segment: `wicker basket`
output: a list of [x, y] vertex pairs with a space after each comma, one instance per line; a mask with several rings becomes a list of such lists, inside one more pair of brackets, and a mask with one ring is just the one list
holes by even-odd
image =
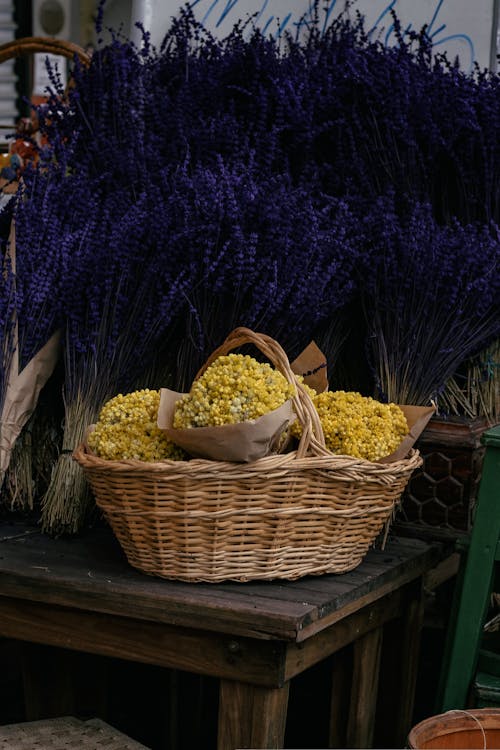
[[[0, 63], [26, 55], [41, 53], [56, 55], [72, 60], [77, 57], [82, 65], [86, 66], [90, 64], [91, 57], [82, 47], [71, 42], [50, 37], [23, 37], [0, 44]], [[0, 193], [12, 194], [17, 191], [19, 184], [18, 179], [11, 179], [0, 185]], [[0, 125], [0, 130], [16, 131], [20, 135], [19, 125]], [[23, 135], [23, 139], [32, 139], [33, 133]]]
[[44, 53], [58, 55], [71, 59], [76, 55], [84, 65], [88, 65], [90, 61], [90, 57], [86, 51], [78, 45], [71, 42], [50, 37], [23, 37], [23, 38], [12, 40], [0, 45], [0, 63], [25, 54]]
[[[291, 453], [271, 455], [247, 464], [195, 459], [188, 461], [148, 463], [130, 460], [112, 461], [97, 458], [84, 444], [77, 448], [73, 456], [83, 468], [94, 492], [97, 504], [102, 509], [131, 565], [147, 573], [167, 578], [193, 582], [244, 581], [255, 579], [295, 579], [307, 575], [348, 572], [360, 563], [374, 540], [388, 520], [411, 474], [422, 463], [418, 451], [412, 450], [408, 458], [387, 465], [333, 454], [325, 448], [324, 437], [317, 413], [305, 390], [299, 387], [293, 404], [304, 431], [297, 450]], [[273, 339], [240, 327], [211, 356], [198, 375], [218, 356], [247, 343], [254, 343], [291, 383], [295, 379], [284, 351]]]

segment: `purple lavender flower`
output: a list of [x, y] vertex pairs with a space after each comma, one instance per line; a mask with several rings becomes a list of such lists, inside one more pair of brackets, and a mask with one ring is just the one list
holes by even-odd
[[[440, 263], [439, 289], [458, 305], [460, 295], [487, 297], [488, 290], [462, 258], [474, 245], [486, 264], [492, 256], [489, 221], [498, 221], [498, 76], [476, 71], [466, 75], [444, 58], [433, 59], [426, 34], [404, 34], [396, 22], [398, 46], [387, 48], [365, 31], [361, 17], [340, 16], [324, 31], [320, 11], [305, 40], [288, 38], [280, 43], [237, 26], [225, 40], [217, 40], [203, 30], [187, 7], [179, 13], [159, 50], [153, 50], [146, 39], [142, 50], [115, 34], [112, 44], [97, 50], [88, 69], [75, 63], [75, 83], [66, 106], [52, 97], [41, 119], [49, 141], [43, 164], [54, 159], [70, 178], [60, 196], [67, 206], [83, 201], [87, 222], [77, 211], [61, 236], [65, 282], [60, 298], [67, 300], [69, 335], [79, 353], [94, 352], [104, 310], [95, 300], [112, 300], [116, 321], [106, 335], [107, 358], [112, 362], [126, 317], [135, 274], [151, 267], [158, 285], [152, 298], [164, 324], [186, 355], [177, 378], [184, 381], [233, 324], [260, 326], [280, 338], [292, 354], [349, 303], [357, 284], [367, 306], [375, 296], [368, 279], [380, 279], [380, 261], [370, 247], [392, 252], [386, 284], [402, 284], [406, 297], [396, 296], [400, 322], [409, 328], [397, 335], [416, 336], [402, 313], [405, 301], [416, 305], [407, 315], [413, 319], [422, 313], [408, 273], [402, 282], [402, 260], [395, 261], [403, 238], [410, 232], [413, 262]], [[432, 206], [421, 228], [411, 217], [419, 204]], [[154, 319], [153, 306], [137, 318], [145, 331]], [[466, 267], [472, 278], [454, 287], [456, 275]], [[483, 221], [485, 237], [464, 227]], [[77, 292], [82, 277], [88, 290], [84, 300]], [[434, 255], [428, 259], [419, 243], [426, 243]], [[353, 273], [363, 263], [365, 278]], [[384, 195], [398, 196], [386, 205]], [[105, 252], [96, 237], [105, 237]], [[104, 262], [105, 273], [94, 272]]]
[[500, 235], [497, 226], [471, 224], [464, 225], [455, 220], [448, 226], [440, 226], [436, 221], [428, 204], [409, 203], [401, 215], [397, 212], [393, 198], [380, 198], [365, 218], [366, 237], [370, 237], [372, 251], [368, 267], [364, 268], [362, 293], [366, 324], [368, 356], [375, 374], [379, 397], [401, 403], [426, 404], [431, 398], [435, 398], [462, 362], [500, 336]]

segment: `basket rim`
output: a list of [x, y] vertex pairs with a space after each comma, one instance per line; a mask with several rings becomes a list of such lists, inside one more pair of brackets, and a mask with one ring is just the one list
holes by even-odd
[[90, 56], [83, 47], [73, 42], [53, 37], [33, 36], [29, 36], [7, 41], [0, 45], [0, 63], [26, 54], [41, 53], [45, 53], [57, 55], [72, 59], [76, 55], [85, 66], [89, 65], [90, 61]]
[[178, 474], [186, 474], [194, 477], [196, 473], [220, 474], [240, 472], [246, 474], [268, 472], [274, 469], [298, 471], [303, 470], [330, 470], [343, 471], [351, 478], [352, 472], [361, 471], [367, 477], [384, 478], [407, 473], [421, 466], [422, 462], [420, 451], [416, 448], [412, 448], [407, 457], [388, 463], [374, 462], [364, 459], [338, 454], [304, 456], [300, 458], [295, 450], [284, 454], [272, 454], [251, 462], [241, 463], [195, 458], [184, 461], [165, 459], [155, 462], [147, 462], [134, 459], [111, 460], [100, 458], [91, 451], [86, 443], [82, 442], [75, 449], [72, 455], [82, 468], [97, 471], [137, 474], [145, 473], [160, 474], [173, 471]]

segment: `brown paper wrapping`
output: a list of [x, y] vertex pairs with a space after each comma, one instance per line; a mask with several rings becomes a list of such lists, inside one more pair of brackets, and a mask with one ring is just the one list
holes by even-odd
[[294, 361], [289, 365], [295, 374], [303, 376], [304, 382], [318, 393], [322, 393], [328, 389], [327, 365], [325, 356], [313, 340]]
[[409, 432], [404, 438], [396, 450], [391, 454], [380, 459], [378, 462], [383, 463], [388, 463], [406, 458], [409, 452], [435, 412], [435, 407], [422, 407], [410, 405], [398, 405], [404, 413], [408, 424]]
[[254, 461], [278, 450], [281, 437], [286, 428], [296, 419], [291, 400], [286, 401], [282, 406], [256, 419], [234, 424], [178, 429], [172, 428], [176, 402], [185, 394], [161, 388], [158, 416], [158, 425], [165, 433], [168, 438], [188, 452], [191, 456], [222, 461], [247, 462]]
[[[162, 388], [158, 416], [158, 425], [174, 443], [186, 450], [191, 456], [223, 461], [248, 462], [256, 460], [277, 451], [283, 446], [281, 438], [288, 426], [296, 419], [291, 399], [277, 409], [257, 419], [230, 425], [191, 428], [187, 429], [173, 429], [173, 421], [176, 402], [185, 394]], [[329, 389], [325, 356], [313, 340], [290, 365], [295, 374], [303, 376], [305, 383], [319, 393]], [[405, 436], [396, 450], [389, 455], [379, 459], [379, 463], [388, 463], [405, 458], [435, 412], [435, 407], [423, 407], [408, 405], [400, 405], [408, 423], [409, 433]]]
[[[170, 440], [188, 452], [191, 456], [223, 461], [248, 462], [256, 460], [277, 451], [284, 446], [283, 436], [288, 426], [296, 419], [291, 400], [274, 410], [254, 420], [250, 420], [236, 424], [179, 429], [172, 428], [176, 402], [185, 394], [161, 388], [160, 403], [157, 423]], [[290, 366], [293, 372], [304, 376], [304, 381], [318, 392], [325, 390], [328, 384], [326, 373], [326, 358], [315, 343], [311, 342]]]
[[0, 480], [2, 480], [10, 462], [10, 456], [16, 440], [24, 426], [35, 409], [41, 389], [45, 384], [52, 373], [58, 358], [60, 338], [60, 333], [56, 332], [19, 374], [18, 371], [18, 355], [17, 348], [13, 355], [4, 403], [0, 419]]
[[[278, 450], [281, 436], [296, 417], [290, 400], [277, 409], [257, 419], [232, 425], [183, 429], [174, 429], [172, 425], [176, 401], [185, 394], [162, 388], [158, 416], [158, 425], [172, 441], [184, 449], [192, 456], [223, 461], [248, 462], [261, 458]], [[408, 423], [409, 431], [395, 451], [377, 461], [381, 463], [388, 463], [406, 458], [409, 452], [435, 412], [435, 407], [421, 407], [409, 405], [400, 405]]]

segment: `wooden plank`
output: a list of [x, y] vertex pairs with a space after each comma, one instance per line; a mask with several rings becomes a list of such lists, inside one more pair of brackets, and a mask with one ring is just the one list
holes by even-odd
[[417, 540], [391, 541], [385, 551], [372, 550], [358, 569], [340, 576], [307, 577], [298, 581], [220, 584], [194, 584], [169, 581], [144, 575], [129, 566], [109, 529], [93, 529], [81, 539], [54, 540], [42, 535], [2, 543], [0, 566], [0, 594], [19, 597], [159, 622], [188, 624], [202, 617], [207, 629], [263, 638], [303, 639], [329, 625], [328, 616], [343, 611], [347, 604], [354, 610], [358, 601], [363, 606], [428, 568], [430, 557], [438, 555], [435, 549]]
[[389, 576], [373, 588], [371, 588], [364, 594], [361, 588], [358, 598], [340, 598], [330, 612], [322, 611], [320, 620], [311, 622], [304, 626], [297, 634], [297, 642], [301, 642], [347, 616], [363, 608], [372, 602], [383, 597], [392, 592], [396, 591], [407, 584], [421, 577], [423, 571], [421, 561], [413, 561], [400, 572], [398, 577]]
[[335, 653], [332, 658], [331, 689], [329, 721], [328, 744], [328, 748], [346, 748], [346, 733], [347, 725], [346, 718], [349, 714], [349, 708], [352, 679], [352, 648], [346, 647]]
[[[377, 743], [376, 747], [400, 748], [405, 746], [408, 733], [412, 725], [413, 711], [423, 613], [422, 582], [416, 581], [407, 587], [402, 604], [401, 617], [392, 621], [385, 626], [384, 643], [381, 666], [381, 683], [383, 690], [379, 697], [375, 738]], [[393, 707], [398, 706], [397, 712]]]
[[49, 540], [54, 545], [40, 551], [26, 544], [13, 545], [6, 543], [1, 545], [0, 562], [0, 595], [32, 599], [38, 601], [161, 622], [189, 624], [202, 618], [206, 628], [265, 638], [280, 636], [295, 639], [297, 624], [317, 616], [317, 607], [300, 601], [280, 601], [245, 593], [245, 584], [235, 584], [230, 591], [218, 591], [216, 585], [175, 582], [147, 576], [135, 570], [122, 561], [104, 564], [90, 554], [83, 561], [80, 556], [65, 555], [58, 546], [59, 541]]
[[[343, 609], [347, 604], [373, 592], [373, 600], [377, 599], [376, 591], [383, 584], [395, 581], [395, 589], [399, 583], [402, 569], [411, 564], [406, 560], [401, 561], [398, 557], [397, 566], [391, 568], [379, 561], [372, 563], [363, 563], [363, 571], [357, 569], [348, 573], [336, 576], [326, 575], [315, 578], [307, 577], [298, 582], [293, 582], [293, 586], [289, 584], [285, 584], [280, 587], [271, 587], [263, 590], [259, 584], [245, 584], [248, 593], [281, 600], [291, 600], [296, 601], [297, 595], [306, 603], [314, 603], [318, 608], [319, 620], [333, 612]], [[412, 575], [418, 576], [421, 571], [416, 568], [412, 568]], [[316, 618], [311, 618], [311, 627], [317, 622]]]
[[367, 748], [372, 747], [374, 730], [379, 677], [379, 670], [383, 628], [378, 628], [368, 633], [354, 643], [354, 657], [350, 707], [346, 737], [346, 746], [350, 748]]
[[433, 591], [451, 578], [455, 577], [457, 575], [460, 563], [460, 554], [457, 552], [450, 555], [441, 561], [424, 575], [424, 588], [428, 591]]
[[171, 598], [155, 599], [140, 590], [134, 590], [133, 586], [122, 591], [111, 588], [108, 599], [101, 593], [97, 596], [87, 593], [83, 596], [76, 576], [73, 585], [56, 580], [48, 581], [26, 577], [22, 588], [17, 581], [12, 583], [6, 574], [0, 573], [0, 595], [60, 606], [67, 606], [93, 612], [133, 618], [151, 622], [180, 625], [188, 627], [194, 622], [203, 622], [203, 626], [208, 630], [240, 636], [259, 638], [263, 640], [282, 639], [294, 641], [303, 621], [307, 621], [312, 605], [302, 606], [302, 612], [291, 614], [289, 607], [280, 607], [278, 602], [269, 608], [269, 600], [264, 604], [256, 600], [253, 610], [248, 602], [243, 603], [229, 596], [224, 606], [199, 592], [195, 596], [195, 589], [189, 594]]
[[329, 629], [319, 632], [312, 638], [298, 644], [287, 644], [286, 661], [284, 679], [288, 680], [299, 674], [306, 669], [340, 650], [372, 630], [399, 616], [406, 601], [404, 590], [399, 590], [391, 593], [382, 599], [374, 602], [362, 609], [351, 614], [343, 619], [336, 621]]
[[18, 524], [12, 524], [11, 526], [3, 525], [0, 529], [0, 542], [6, 541], [10, 541], [22, 539], [28, 536], [39, 535], [40, 531], [36, 529], [20, 527]]
[[283, 748], [289, 690], [289, 682], [280, 688], [270, 689], [222, 680], [220, 686], [218, 732], [217, 750], [235, 750], [235, 748]]
[[[319, 611], [323, 610], [325, 603], [345, 593], [353, 591], [353, 585], [331, 576], [326, 576], [327, 580], [319, 586], [315, 586], [315, 579], [307, 578], [289, 582], [285, 581], [279, 583], [249, 582], [245, 583], [244, 594], [250, 598], [265, 599], [270, 599], [275, 602], [290, 603], [295, 604], [300, 601], [304, 605], [308, 605]], [[217, 584], [217, 591], [231, 593], [230, 584]]]
[[400, 708], [393, 726], [394, 730], [394, 742], [399, 746], [406, 742], [408, 734], [411, 728], [414, 704], [421, 634], [424, 613], [423, 596], [411, 600], [405, 612], [402, 620], [400, 654], [400, 664], [399, 668], [400, 684], [399, 696]]
[[285, 645], [275, 642], [231, 637], [201, 630], [184, 628], [97, 613], [84, 613], [80, 610], [40, 603], [0, 597], [0, 635], [12, 638], [69, 649], [188, 671], [193, 673], [240, 680], [273, 687], [282, 685], [284, 680]]
[[[296, 581], [279, 584], [246, 583], [244, 588], [248, 594], [261, 597], [269, 596], [275, 600], [286, 601], [295, 601], [299, 596], [304, 603], [314, 603], [318, 608], [318, 618], [311, 617], [309, 623], [303, 623], [297, 640], [303, 640], [305, 629], [308, 633], [315, 630], [324, 617], [339, 610], [343, 610], [347, 605], [364, 597], [365, 602], [370, 601], [370, 592], [373, 592], [373, 601], [377, 598], [381, 585], [385, 586], [381, 595], [420, 575], [439, 557], [439, 547], [432, 547], [418, 540], [410, 540], [408, 544], [399, 540], [392, 540], [385, 551], [371, 550], [367, 557], [359, 567], [342, 575], [324, 575], [316, 577], [309, 576]], [[230, 590], [230, 585], [217, 586], [223, 590]]]

